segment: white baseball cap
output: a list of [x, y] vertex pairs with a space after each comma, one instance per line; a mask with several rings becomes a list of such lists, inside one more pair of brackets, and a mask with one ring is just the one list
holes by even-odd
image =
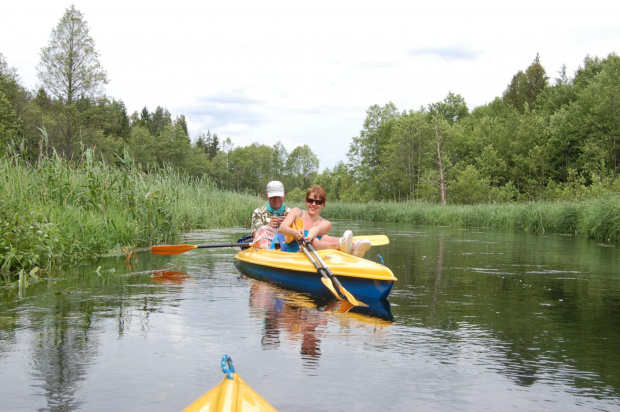
[[271, 197], [284, 196], [285, 194], [284, 188], [283, 184], [279, 181], [272, 181], [267, 184], [266, 189], [267, 193], [267, 197]]

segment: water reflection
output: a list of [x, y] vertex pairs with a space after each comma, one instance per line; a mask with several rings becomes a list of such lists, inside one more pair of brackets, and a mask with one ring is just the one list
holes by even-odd
[[[399, 279], [388, 302], [369, 302], [370, 308], [350, 308], [338, 301], [318, 299], [238, 275], [233, 263], [234, 250], [197, 251], [177, 256], [155, 258], [146, 253], [131, 261], [106, 259], [90, 267], [50, 276], [28, 287], [20, 298], [16, 289], [0, 288], [0, 382], [1, 409], [14, 411], [47, 410], [178, 410], [221, 378], [219, 371], [206, 378], [211, 360], [227, 352], [240, 357], [244, 378], [258, 386], [265, 381], [259, 392], [282, 410], [338, 410], [344, 403], [352, 410], [406, 410], [414, 404], [421, 410], [466, 410], [513, 409], [538, 410], [542, 404], [553, 410], [617, 410], [620, 406], [620, 256], [617, 249], [569, 237], [537, 236], [508, 232], [438, 228], [407, 228], [400, 225], [378, 229], [392, 239], [389, 247], [376, 248]], [[229, 242], [229, 232], [221, 231], [222, 239], [189, 239], [188, 243]], [[398, 364], [398, 379], [375, 379], [395, 373]], [[310, 380], [314, 391], [306, 391]], [[299, 406], [300, 393], [306, 403]]]
[[368, 307], [353, 307], [347, 302], [306, 295], [283, 289], [261, 281], [249, 280], [251, 282], [249, 303], [252, 309], [251, 316], [263, 319], [264, 323], [261, 341], [263, 349], [268, 350], [279, 349], [283, 341], [289, 344], [298, 346], [303, 365], [310, 369], [317, 369], [321, 353], [321, 342], [330, 324], [337, 324], [344, 329], [356, 328], [363, 324], [366, 327], [371, 326], [375, 332], [390, 325], [392, 318], [389, 301], [372, 301]]
[[156, 270], [151, 273], [151, 280], [154, 282], [162, 282], [181, 283], [185, 280], [191, 276], [186, 273], [175, 271], [167, 269], [163, 269], [159, 270]]

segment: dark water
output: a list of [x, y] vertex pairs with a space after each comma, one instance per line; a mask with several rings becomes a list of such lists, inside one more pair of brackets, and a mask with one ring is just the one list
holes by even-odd
[[[388, 234], [391, 245], [372, 249], [366, 256], [376, 261], [378, 252], [399, 279], [381, 316], [338, 312], [339, 304], [280, 289], [240, 276], [233, 265], [235, 249], [202, 249], [171, 257], [153, 256], [147, 250], [129, 261], [116, 257], [42, 279], [20, 295], [15, 287], [2, 287], [0, 296], [0, 411], [65, 410], [109, 411], [180, 410], [223, 379], [219, 364], [221, 354], [231, 354], [238, 374], [277, 409], [285, 411], [526, 410], [620, 410], [620, 249], [571, 236], [535, 235], [480, 229], [460, 229], [353, 223], [354, 233]], [[219, 243], [237, 240], [243, 229], [189, 234], [183, 243]], [[338, 221], [334, 230], [340, 232], [346, 224]]]

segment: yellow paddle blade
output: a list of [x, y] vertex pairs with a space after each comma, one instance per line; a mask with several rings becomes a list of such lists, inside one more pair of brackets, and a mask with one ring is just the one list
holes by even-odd
[[340, 308], [338, 309], [338, 313], [346, 313], [355, 306], [348, 301], [346, 300], [341, 300]]
[[184, 253], [190, 250], [198, 248], [197, 245], [161, 245], [157, 246], [152, 246], [150, 251], [154, 254], [163, 255], [171, 255]]
[[332, 279], [330, 279], [326, 277], [322, 277], [321, 280], [324, 285], [329, 289], [332, 294], [340, 300], [342, 300], [342, 299], [335, 289], [331, 280]]
[[[302, 218], [298, 216], [295, 220], [291, 225], [292, 228], [297, 229], [304, 229], [304, 222]], [[285, 242], [288, 243], [292, 243], [295, 239], [295, 237], [291, 235], [286, 235], [285, 238]]]
[[353, 241], [364, 239], [366, 239], [370, 241], [371, 242], [371, 246], [381, 246], [388, 245], [389, 243], [389, 238], [385, 235], [362, 235], [358, 236], [353, 236]]
[[304, 222], [303, 218], [299, 217], [298, 217], [295, 219], [294, 226], [296, 229], [304, 229]]
[[347, 298], [348, 302], [355, 306], [368, 307], [368, 305], [360, 301], [359, 301], [349, 292], [341, 285], [338, 285], [339, 289], [342, 294]]

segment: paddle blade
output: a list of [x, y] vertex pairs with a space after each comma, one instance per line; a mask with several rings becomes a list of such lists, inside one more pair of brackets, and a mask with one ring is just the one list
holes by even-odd
[[161, 245], [157, 246], [152, 246], [150, 251], [154, 254], [163, 255], [170, 255], [181, 254], [186, 252], [197, 248], [197, 245]]
[[338, 309], [338, 313], [346, 313], [355, 306], [348, 301], [346, 300], [341, 300], [340, 308]]
[[[304, 229], [304, 222], [302, 218], [301, 217], [297, 217], [293, 222], [291, 225], [292, 228], [297, 229]], [[288, 243], [292, 243], [295, 239], [295, 237], [291, 235], [286, 235], [285, 238], [285, 242]]]
[[360, 301], [359, 301], [349, 292], [341, 285], [338, 286], [338, 287], [340, 291], [346, 298], [349, 303], [355, 306], [366, 307], [368, 307], [368, 305]]
[[340, 300], [342, 299], [334, 287], [332, 282], [331, 279], [330, 279], [326, 277], [322, 277], [321, 280], [324, 285], [329, 289], [332, 294]]
[[364, 239], [366, 239], [370, 241], [371, 242], [371, 246], [381, 246], [388, 245], [389, 243], [389, 238], [385, 235], [362, 235], [358, 236], [353, 236], [353, 241]]

